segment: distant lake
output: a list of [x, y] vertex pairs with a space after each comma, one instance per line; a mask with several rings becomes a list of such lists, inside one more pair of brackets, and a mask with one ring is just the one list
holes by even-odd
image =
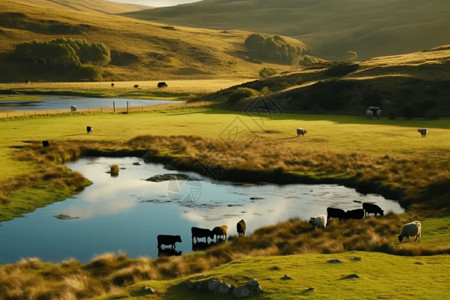
[[[158, 234], [180, 235], [183, 243], [177, 243], [176, 250], [185, 253], [192, 252], [190, 227], [194, 226], [212, 229], [216, 225], [227, 224], [231, 235], [237, 235], [236, 223], [243, 218], [247, 224], [247, 235], [260, 227], [282, 222], [294, 217], [307, 220], [312, 216], [325, 214], [328, 206], [340, 207], [345, 210], [363, 207], [361, 202], [374, 202], [388, 212], [400, 213], [404, 211], [396, 201], [389, 200], [374, 194], [363, 195], [352, 189], [337, 185], [324, 184], [316, 185], [299, 184], [279, 185], [272, 184], [256, 185], [239, 185], [228, 182], [215, 181], [195, 173], [168, 170], [159, 164], [147, 164], [140, 158], [133, 157], [119, 158], [82, 158], [75, 162], [66, 164], [69, 168], [82, 174], [94, 183], [74, 197], [36, 210], [22, 218], [0, 223], [0, 264], [13, 263], [24, 257], [38, 257], [45, 261], [59, 262], [71, 256], [83, 262], [87, 262], [95, 256], [109, 251], [113, 252], [124, 251], [129, 257], [148, 256], [155, 258], [158, 254], [156, 238]], [[151, 177], [168, 173], [185, 174], [189, 179], [156, 182], [145, 180]], [[120, 166], [119, 177], [112, 177], [108, 172], [112, 164]], [[66, 215], [68, 219], [57, 219], [56, 215]]]
[[6, 100], [0, 101], [0, 110], [54, 110], [65, 110], [70, 111], [70, 107], [73, 105], [77, 106], [77, 109], [81, 109], [98, 108], [102, 107], [107, 108], [113, 108], [113, 102], [116, 108], [120, 108], [127, 107], [127, 102], [130, 107], [137, 106], [144, 106], [182, 102], [180, 101], [154, 100], [131, 99], [117, 98], [103, 98], [85, 97], [63, 96], [43, 96], [38, 96], [45, 98], [42, 100]]

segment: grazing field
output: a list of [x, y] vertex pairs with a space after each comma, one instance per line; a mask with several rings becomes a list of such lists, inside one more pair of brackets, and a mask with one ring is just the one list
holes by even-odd
[[[294, 220], [257, 229], [252, 236], [239, 239], [232, 237], [230, 242], [201, 253], [155, 259], [143, 258], [127, 258], [125, 254], [103, 254], [85, 265], [71, 258], [55, 265], [32, 257], [12, 265], [0, 266], [0, 295], [5, 299], [21, 298], [34, 299], [72, 297], [82, 299], [113, 299], [119, 297], [142, 299], [146, 294], [144, 287], [150, 286], [157, 291], [153, 298], [184, 297], [195, 299], [210, 298], [209, 294], [199, 294], [187, 287], [186, 280], [198, 281], [216, 278], [238, 287], [256, 277], [263, 288], [262, 298], [278, 298], [327, 297], [332, 294], [348, 298], [364, 293], [369, 298], [403, 298], [420, 297], [441, 298], [448, 293], [449, 244], [448, 181], [450, 177], [448, 168], [450, 143], [450, 120], [444, 119], [431, 121], [419, 120], [373, 120], [352, 116], [287, 114], [269, 115], [231, 111], [217, 106], [197, 106], [161, 106], [151, 111], [122, 114], [84, 112], [0, 119], [0, 163], [2, 167], [0, 178], [0, 220], [8, 220], [55, 201], [63, 200], [89, 184], [83, 177], [61, 166], [62, 162], [76, 159], [83, 153], [103, 155], [146, 155], [151, 160], [156, 159], [176, 167], [191, 169], [195, 162], [210, 167], [219, 163], [225, 170], [223, 179], [249, 181], [296, 180], [310, 182], [338, 182], [386, 194], [398, 195], [400, 203], [410, 206], [408, 212], [400, 216], [388, 215], [383, 218], [372, 217], [365, 222], [351, 221], [340, 224], [335, 220], [324, 230], [312, 230], [306, 221]], [[395, 239], [403, 223], [420, 219], [423, 227], [421, 243], [399, 244]], [[420, 138], [417, 127], [429, 127], [427, 138]], [[309, 132], [303, 137], [296, 137], [296, 127], [304, 127]], [[86, 125], [94, 127], [94, 133], [86, 135]], [[51, 142], [48, 149], [41, 146], [42, 139]], [[330, 259], [340, 259], [340, 264], [326, 263]], [[285, 273], [293, 280], [281, 280]], [[356, 250], [377, 252], [351, 252]]]

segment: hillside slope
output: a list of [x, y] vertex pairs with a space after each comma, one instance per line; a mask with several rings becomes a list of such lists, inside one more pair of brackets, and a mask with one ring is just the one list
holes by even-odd
[[237, 103], [230, 102], [239, 87], [250, 88], [260, 92], [259, 98], [265, 103], [269, 102], [276, 111], [292, 111], [305, 113], [334, 113], [364, 115], [366, 110], [370, 106], [380, 106], [384, 116], [394, 119], [398, 117], [405, 118], [425, 117], [431, 119], [450, 116], [450, 44], [426, 50], [402, 55], [378, 57], [359, 62], [333, 63], [318, 65], [308, 70], [301, 70], [262, 80], [250, 82], [218, 92], [210, 97], [211, 100], [226, 101], [238, 108], [246, 107], [249, 101], [243, 98]]
[[372, 0], [364, 1], [344, 0], [340, 1], [326, 0], [321, 1], [309, 0], [281, 0], [277, 1], [265, 0], [206, 0], [195, 3], [171, 7], [127, 13], [126, 16], [172, 24], [217, 29], [238, 29], [287, 35], [297, 38], [307, 43], [315, 55], [329, 59], [342, 59], [349, 50], [356, 51], [361, 59], [377, 56], [412, 52], [449, 43], [448, 30], [450, 26], [450, 2], [445, 0]]
[[[0, 73], [0, 81], [31, 81], [73, 80], [70, 72], [28, 62], [18, 61], [12, 54], [18, 44], [33, 41], [47, 42], [59, 38], [85, 40], [90, 43], [104, 43], [111, 51], [111, 62], [102, 68], [104, 80], [154, 80], [193, 77], [199, 78], [236, 77], [256, 77], [261, 68], [268, 66], [282, 71], [291, 68], [287, 66], [269, 64], [265, 65], [246, 59], [244, 41], [252, 32], [238, 31], [222, 31], [176, 27], [129, 18], [88, 11], [77, 11], [51, 6], [41, 6], [41, 0], [25, 1], [9, 0], [0, 2], [0, 69], [5, 70]], [[292, 44], [304, 47], [304, 44], [297, 40], [289, 39]]]
[[86, 11], [103, 13], [110, 14], [118, 14], [128, 12], [136, 11], [142, 9], [149, 9], [150, 7], [141, 5], [137, 5], [121, 3], [113, 2], [102, 0], [31, 0], [27, 1], [19, 0], [9, 0], [5, 2], [10, 2], [18, 4], [24, 5], [24, 8], [29, 5], [31, 6], [50, 7], [56, 9], [68, 9], [78, 11]]

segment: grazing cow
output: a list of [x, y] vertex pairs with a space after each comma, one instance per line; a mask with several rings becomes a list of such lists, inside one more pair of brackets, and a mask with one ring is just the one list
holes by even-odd
[[93, 132], [93, 127], [89, 126], [87, 126], [86, 131], [87, 129], [87, 134], [89, 134]]
[[369, 203], [363, 203], [363, 208], [365, 211], [367, 216], [370, 212], [371, 213], [375, 214], [375, 217], [377, 214], [381, 214], [379, 215], [382, 216], [384, 215], [384, 211], [377, 205]]
[[346, 211], [346, 218], [347, 220], [352, 219], [357, 219], [364, 220], [365, 218], [365, 210], [363, 209], [356, 209], [354, 210], [350, 210]]
[[111, 87], [114, 87], [116, 85], [113, 83], [111, 83]]
[[50, 146], [49, 141], [45, 140], [43, 142], [42, 140], [42, 145], [44, 148], [48, 148]]
[[368, 109], [366, 112], [366, 118], [371, 119], [373, 118], [373, 111]]
[[237, 228], [238, 236], [241, 237], [239, 236], [244, 236], [245, 234], [246, 228], [246, 224], [244, 220], [243, 219], [241, 220], [237, 223]]
[[220, 238], [223, 237], [225, 241], [227, 238], [227, 225], [221, 225], [213, 228], [212, 232], [215, 237], [216, 242], [217, 240], [217, 238], [220, 237]]
[[135, 86], [134, 84], [134, 88], [139, 88], [139, 85], [136, 84]]
[[204, 238], [206, 239], [206, 243], [208, 243], [208, 237], [212, 239], [214, 238], [214, 235], [212, 231], [208, 229], [200, 228], [196, 227], [192, 227], [191, 229], [192, 237], [192, 242], [194, 245], [194, 238], [196, 239], [195, 243], [198, 243], [198, 238]]
[[376, 110], [376, 114], [378, 120], [379, 119], [381, 118], [382, 111], [383, 110], [380, 109]]
[[301, 128], [297, 128], [297, 137], [301, 135], [301, 136], [305, 136], [303, 135], [307, 133], [307, 131], [305, 129]]
[[158, 82], [157, 87], [160, 88], [164, 88], [168, 87], [167, 83], [165, 82]]
[[332, 218], [337, 218], [340, 220], [338, 221], [344, 220], [346, 219], [346, 215], [345, 211], [341, 209], [328, 207], [327, 210], [327, 217], [328, 221]]
[[426, 128], [419, 128], [418, 131], [421, 135], [423, 139], [424, 136], [425, 138], [428, 132], [428, 129]]
[[70, 107], [71, 111], [73, 112], [77, 111], [77, 106], [73, 105], [71, 106]]
[[157, 237], [158, 245], [158, 249], [161, 249], [161, 245], [170, 245], [171, 247], [171, 249], [175, 249], [176, 245], [174, 244], [177, 242], [182, 242], [181, 237], [178, 235], [158, 235]]
[[404, 225], [403, 226], [400, 235], [398, 236], [399, 242], [402, 242], [403, 238], [407, 237], [406, 238], [409, 243], [410, 241], [410, 236], [416, 236], [415, 240], [416, 242], [418, 238], [420, 243], [421, 235], [421, 223], [418, 221], [413, 221], [415, 222], [408, 223]]
[[327, 224], [327, 216], [325, 215], [318, 215], [320, 216], [312, 217], [308, 223], [316, 228], [325, 228]]

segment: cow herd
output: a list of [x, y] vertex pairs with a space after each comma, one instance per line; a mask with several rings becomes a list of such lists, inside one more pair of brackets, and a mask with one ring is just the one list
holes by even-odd
[[[215, 227], [211, 230], [206, 228], [192, 227], [191, 229], [192, 251], [199, 251], [205, 250], [210, 247], [214, 245], [218, 244], [227, 240], [228, 234], [228, 225], [220, 225]], [[178, 243], [182, 242], [180, 235], [158, 235], [157, 240], [158, 256], [181, 255], [181, 251], [175, 251], [177, 241]], [[236, 227], [239, 238], [240, 237], [245, 235], [246, 228], [246, 224], [244, 220], [240, 220], [237, 224]], [[171, 248], [162, 248], [162, 245], [169, 245]], [[199, 241], [199, 239], [204, 239], [204, 241]], [[211, 242], [208, 240], [211, 239]]]
[[[360, 220], [365, 220], [365, 217], [370, 214], [384, 216], [384, 212], [378, 205], [370, 203], [363, 203], [363, 208], [356, 209], [344, 211], [345, 210], [337, 208], [329, 207], [327, 209], [327, 215], [324, 214], [310, 218], [309, 224], [316, 228], [325, 228], [329, 223], [330, 219], [335, 218], [340, 219], [338, 221], [355, 219]], [[416, 237], [415, 240], [420, 242], [421, 236], [421, 223], [417, 221], [405, 224], [402, 228], [398, 238], [401, 243], [405, 237], [408, 242], [410, 241], [410, 236]]]
[[[164, 88], [168, 87], [168, 84], [165, 82], [158, 82], [157, 85], [158, 88]], [[135, 84], [134, 83], [133, 88], [138, 89], [139, 89], [139, 85], [137, 84]], [[111, 84], [112, 89], [113, 88], [115, 87], [115, 83], [113, 81]]]
[[310, 224], [318, 228], [322, 228], [326, 227], [327, 223], [329, 223], [330, 219], [335, 218], [339, 219], [339, 221], [355, 219], [358, 220], [364, 220], [367, 215], [371, 214], [383, 216], [384, 212], [378, 205], [370, 203], [363, 203], [362, 208], [344, 211], [343, 209], [330, 207], [327, 208], [327, 215], [323, 214], [315, 217], [311, 217]]

